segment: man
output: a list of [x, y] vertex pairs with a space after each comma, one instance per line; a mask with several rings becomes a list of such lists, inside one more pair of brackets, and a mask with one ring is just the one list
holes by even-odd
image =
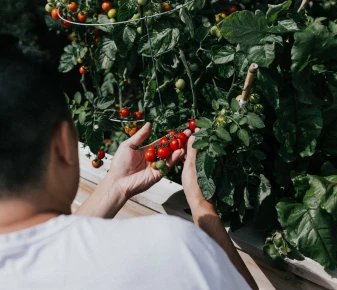
[[10, 47], [11, 56], [3, 46], [0, 55], [0, 157], [0, 289], [204, 289], [240, 289], [257, 288], [255, 282], [233, 246], [217, 215], [213, 203], [204, 200], [197, 183], [195, 164], [196, 150], [192, 149], [193, 137], [189, 140], [188, 148], [176, 151], [167, 162], [171, 168], [187, 154], [182, 177], [183, 184], [196, 226], [178, 218], [159, 215], [127, 220], [111, 220], [130, 197], [146, 190], [161, 178], [158, 172], [152, 169], [144, 159], [145, 148], [138, 149], [150, 133], [151, 127], [148, 123], [136, 134], [121, 145], [112, 161], [110, 170], [94, 192], [75, 214], [71, 215], [70, 207], [76, 194], [79, 180], [79, 169], [76, 131], [67, 109], [67, 105], [62, 93], [57, 87], [57, 80], [41, 70], [41, 66], [36, 64], [37, 56], [32, 59], [29, 53], [23, 54], [17, 46]]

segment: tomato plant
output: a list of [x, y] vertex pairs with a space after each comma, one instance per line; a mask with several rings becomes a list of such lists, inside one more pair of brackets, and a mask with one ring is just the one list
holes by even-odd
[[[337, 169], [337, 56], [337, 24], [331, 16], [329, 21], [313, 17], [325, 12], [322, 0], [308, 7], [309, 14], [298, 12], [300, 1], [274, 1], [272, 6], [267, 6], [272, 1], [197, 1], [176, 11], [172, 10], [181, 2], [173, 0], [169, 2], [123, 0], [113, 2], [115, 11], [102, 9], [101, 3], [90, 4], [78, 2], [78, 11], [87, 11], [77, 21], [95, 24], [95, 30], [88, 26], [70, 28], [77, 38], [66, 46], [60, 61], [59, 71], [65, 73], [79, 67], [76, 60], [80, 58], [89, 73], [79, 75], [84, 92], [77, 92], [69, 103], [81, 140], [90, 146], [92, 152], [98, 152], [106, 135], [114, 141], [107, 151], [113, 154], [119, 143], [136, 133], [139, 128], [135, 120], [141, 117], [130, 112], [142, 112], [142, 117], [154, 125], [148, 143], [161, 138], [161, 147], [148, 149], [144, 158], [163, 175], [179, 180], [180, 165], [170, 171], [164, 160], [171, 156], [172, 150], [181, 147], [188, 139], [180, 132], [189, 127], [192, 131], [199, 127], [193, 147], [198, 149], [197, 161], [198, 183], [206, 200], [213, 198], [222, 221], [229, 221], [233, 231], [252, 221], [256, 228], [269, 234], [264, 250], [270, 262], [276, 266], [283, 267], [282, 259], [296, 250], [329, 268], [336, 268], [336, 233], [331, 230], [337, 226], [336, 179]], [[257, 63], [259, 67], [245, 106], [241, 101], [247, 72], [251, 63]], [[71, 15], [62, 2], [56, 1], [65, 18]], [[143, 21], [142, 17], [164, 12], [169, 13]], [[115, 17], [119, 21], [131, 21], [124, 25], [110, 25]], [[300, 227], [301, 223], [309, 224], [303, 236]], [[223, 13], [218, 23], [214, 17]], [[310, 243], [318, 246], [313, 250]]]

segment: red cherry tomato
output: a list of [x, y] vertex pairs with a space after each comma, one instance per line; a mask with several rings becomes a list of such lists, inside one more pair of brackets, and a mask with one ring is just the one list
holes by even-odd
[[97, 154], [97, 158], [99, 159], [103, 159], [105, 156], [105, 152], [103, 150], [99, 150]]
[[168, 147], [160, 147], [159, 149], [158, 147], [157, 153], [159, 158], [164, 159], [164, 160], [169, 158], [172, 154], [172, 150]]
[[229, 15], [237, 11], [238, 11], [238, 9], [236, 5], [230, 5], [227, 10], [227, 13], [225, 14]]
[[[66, 28], [70, 28], [72, 25], [72, 23], [67, 22], [63, 20], [62, 19], [62, 23], [61, 21], [63, 27]], [[72, 18], [71, 17], [67, 17], [67, 20], [72, 21]]]
[[197, 119], [193, 119], [189, 121], [189, 128], [193, 133], [197, 127], [195, 124], [195, 122], [199, 119], [195, 118]]
[[92, 162], [92, 166], [95, 168], [99, 168], [103, 165], [103, 161], [99, 159], [94, 159]]
[[77, 18], [79, 22], [85, 22], [88, 17], [88, 13], [86, 11], [82, 11], [77, 14]]
[[129, 116], [130, 114], [130, 110], [125, 108], [121, 108], [120, 111], [120, 117], [125, 118]]
[[84, 67], [86, 66], [81, 66], [79, 69], [80, 74], [86, 74], [87, 72], [86, 68]]
[[59, 14], [58, 16], [58, 12], [62, 17], [62, 11], [57, 8], [54, 8], [51, 13], [51, 17], [56, 20], [60, 19]]
[[169, 139], [166, 137], [162, 137], [159, 142], [160, 142], [160, 146], [161, 145], [165, 144], [169, 142]]
[[152, 151], [152, 150], [149, 151], [148, 149], [145, 154], [145, 160], [149, 162], [153, 162], [157, 160], [156, 153], [155, 155], [155, 150]]
[[68, 10], [72, 12], [76, 12], [78, 8], [78, 7], [76, 2], [72, 2], [67, 5]]
[[150, 146], [149, 148], [148, 146], [147, 152], [155, 152], [155, 147], [154, 146]]
[[109, 11], [112, 7], [112, 3], [108, 1], [104, 1], [102, 4], [102, 10], [107, 11]]
[[135, 117], [135, 120], [142, 120], [143, 118], [143, 114], [142, 113], [137, 111], [137, 112], [134, 113]]
[[180, 139], [173, 139], [170, 143], [170, 148], [174, 151], [182, 148], [182, 140]]
[[174, 136], [177, 132], [174, 130], [170, 130], [168, 133], [169, 138], [170, 137], [174, 137]]
[[182, 143], [182, 147], [187, 143], [188, 139], [188, 137], [182, 132], [181, 132], [177, 134], [177, 138], [180, 139]]

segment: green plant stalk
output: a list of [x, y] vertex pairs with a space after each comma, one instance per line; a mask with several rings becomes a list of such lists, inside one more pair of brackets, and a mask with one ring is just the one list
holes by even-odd
[[85, 92], [86, 94], [87, 90], [85, 82], [85, 75], [83, 74], [80, 81], [81, 84], [84, 92]]
[[197, 105], [197, 98], [195, 90], [195, 87], [190, 70], [187, 63], [184, 51], [180, 48], [179, 51], [180, 58], [182, 61], [185, 67], [187, 74], [189, 78], [190, 84], [192, 90], [193, 104], [193, 118], [196, 118], [198, 112]]

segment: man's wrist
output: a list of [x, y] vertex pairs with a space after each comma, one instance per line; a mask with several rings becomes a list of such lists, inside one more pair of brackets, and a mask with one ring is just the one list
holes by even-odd
[[208, 214], [217, 215], [216, 210], [214, 205], [211, 201], [205, 200], [202, 196], [201, 198], [190, 200], [188, 200], [189, 205], [192, 213], [194, 216], [198, 216]]

